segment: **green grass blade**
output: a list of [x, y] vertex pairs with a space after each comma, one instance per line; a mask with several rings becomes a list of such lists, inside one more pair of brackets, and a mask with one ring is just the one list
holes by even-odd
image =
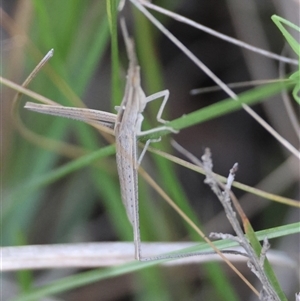
[[263, 101], [267, 98], [277, 94], [283, 89], [291, 87], [294, 81], [287, 81], [280, 84], [272, 84], [257, 88], [251, 90], [244, 93], [240, 94], [238, 100], [226, 99], [215, 104], [211, 105], [199, 110], [193, 112], [170, 122], [168, 125], [178, 130], [186, 128], [190, 126], [204, 122], [212, 119], [235, 111], [241, 109], [242, 104], [253, 105], [259, 103]]
[[274, 14], [271, 18], [283, 35], [291, 47], [297, 55], [299, 58], [300, 54], [299, 44], [296, 40], [284, 27], [282, 24], [282, 23], [290, 27], [299, 32], [300, 32], [300, 27], [299, 27], [291, 22], [279, 16], [275, 15]]
[[[261, 87], [253, 89], [244, 93], [241, 93], [238, 100], [233, 100], [229, 98], [214, 104], [185, 115], [169, 122], [167, 125], [177, 130], [180, 130], [218, 117], [242, 109], [242, 104], [253, 105], [259, 103], [263, 101], [267, 98], [277, 94], [283, 89], [289, 89], [296, 83], [292, 80], [288, 80], [278, 84], [271, 84]], [[145, 136], [140, 140], [146, 140], [150, 138], [157, 138], [170, 132], [168, 131], [163, 131], [150, 135]]]
[[[284, 293], [281, 288], [279, 283], [273, 270], [267, 258], [265, 258], [264, 265], [264, 270], [272, 286], [279, 297], [281, 301], [287, 301], [287, 299]], [[255, 251], [257, 256], [260, 257], [261, 252], [262, 248], [260, 243], [251, 225], [249, 224], [248, 223], [245, 230], [247, 234], [246, 234], [251, 244], [251, 245]]]
[[118, 56], [119, 50], [118, 44], [117, 25], [117, 2], [119, 1], [113, 0], [106, 0], [108, 20], [110, 30], [111, 38], [111, 60], [112, 64], [111, 71], [112, 72], [111, 76], [112, 82], [111, 86], [112, 104], [112, 109], [114, 109], [114, 106], [119, 105], [121, 101], [122, 97], [122, 93], [120, 89], [119, 68], [119, 60]]
[[299, 32], [300, 32], [300, 27], [292, 23], [287, 20], [276, 15], [273, 15], [271, 18], [276, 25], [279, 29], [287, 41], [288, 43], [299, 58], [298, 71], [293, 74], [293, 75], [289, 77], [294, 80], [295, 80], [296, 84], [292, 94], [294, 98], [298, 103], [300, 106], [300, 98], [299, 94], [300, 88], [300, 45], [298, 41], [286, 30], [282, 24], [282, 23], [294, 29]]
[[56, 169], [41, 177], [40, 176], [30, 182], [30, 184], [26, 183], [24, 187], [19, 188], [12, 197], [12, 199], [19, 199], [20, 195], [28, 193], [33, 190], [38, 189], [44, 186], [48, 185], [69, 174], [89, 165], [95, 161], [115, 153], [115, 146], [111, 145], [81, 157], [68, 163], [63, 166]]
[[[84, 272], [74, 276], [71, 276], [55, 281], [51, 284], [35, 289], [30, 292], [15, 298], [11, 301], [27, 301], [41, 298], [47, 296], [49, 296], [63, 292], [102, 280], [147, 268], [169, 260], [160, 260], [162, 261], [142, 262], [133, 261], [127, 264], [105, 269], [99, 269], [87, 272]], [[295, 223], [288, 225], [256, 232], [256, 237], [262, 240], [267, 236], [273, 238], [290, 234], [299, 233], [300, 223]], [[215, 245], [219, 248], [229, 248], [237, 246], [237, 242], [226, 240], [215, 242]], [[185, 249], [187, 251], [208, 251], [211, 249], [204, 244]]]
[[61, 178], [71, 173], [89, 165], [93, 162], [100, 159], [115, 153], [115, 146], [109, 146], [84, 156], [69, 163], [48, 173], [43, 176], [38, 176], [34, 179], [29, 182], [25, 183], [20, 187], [15, 189], [13, 193], [8, 197], [9, 201], [7, 201], [6, 205], [3, 211], [2, 219], [3, 225], [3, 241], [6, 242], [5, 237], [11, 237], [13, 236], [11, 232], [15, 227], [19, 220], [16, 216], [18, 211], [16, 209], [20, 207], [24, 209], [24, 203], [27, 199], [31, 204], [34, 200], [30, 196], [32, 193], [34, 191], [52, 183]]

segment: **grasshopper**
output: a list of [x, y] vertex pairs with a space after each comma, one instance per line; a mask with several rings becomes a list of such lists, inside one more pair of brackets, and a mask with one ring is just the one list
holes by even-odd
[[147, 97], [141, 87], [140, 70], [135, 52], [133, 40], [129, 37], [124, 20], [121, 20], [121, 25], [128, 57], [129, 63], [126, 86], [124, 96], [120, 106], [116, 108], [117, 114], [101, 111], [82, 108], [65, 107], [61, 106], [44, 105], [28, 102], [25, 104], [25, 108], [36, 112], [58, 116], [66, 117], [90, 123], [94, 123], [111, 128], [113, 128], [116, 140], [116, 159], [121, 191], [121, 197], [127, 213], [128, 218], [133, 227], [135, 258], [138, 260], [153, 260], [165, 258], [170, 258], [167, 256], [157, 256], [149, 258], [142, 258], [141, 253], [141, 244], [138, 205], [138, 178], [137, 171], [149, 144], [158, 140], [148, 140], [138, 159], [137, 154], [137, 141], [139, 137], [164, 130], [177, 133], [174, 129], [165, 125], [157, 128], [144, 131], [141, 130], [142, 123], [144, 118], [142, 114], [147, 104], [152, 101], [164, 97], [156, 118], [159, 122], [164, 124], [167, 122], [161, 118], [162, 113], [169, 97], [169, 90], [164, 90]]

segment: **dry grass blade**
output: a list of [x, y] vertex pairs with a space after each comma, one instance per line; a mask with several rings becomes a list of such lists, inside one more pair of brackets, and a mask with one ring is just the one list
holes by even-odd
[[[280, 196], [264, 191], [248, 185], [246, 185], [237, 181], [235, 181], [232, 185], [232, 186], [261, 197], [280, 203], [298, 208], [300, 208], [300, 206], [299, 201]], [[201, 167], [195, 164], [189, 162], [185, 160], [179, 158], [175, 156], [154, 148], [153, 147], [149, 147], [149, 151], [159, 155], [175, 163], [190, 169], [191, 170], [195, 171], [204, 175], [205, 173], [204, 169]], [[216, 174], [214, 174], [218, 180], [219, 180], [224, 183], [226, 182], [226, 177]]]

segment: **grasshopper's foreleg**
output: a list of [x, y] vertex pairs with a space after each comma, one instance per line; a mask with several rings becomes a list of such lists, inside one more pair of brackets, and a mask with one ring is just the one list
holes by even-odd
[[163, 100], [158, 112], [157, 116], [156, 117], [157, 121], [164, 124], [169, 122], [161, 118], [163, 111], [167, 102], [169, 98], [170, 93], [169, 90], [164, 90], [159, 92], [158, 92], [151, 95], [147, 97], [146, 98], [146, 103], [147, 103], [160, 98], [163, 97]]
[[[165, 124], [168, 122], [162, 118], [161, 117], [164, 109], [169, 98], [170, 93], [169, 90], [164, 90], [159, 92], [158, 92], [146, 97], [146, 103], [148, 103], [152, 101], [160, 98], [163, 97], [163, 100], [161, 105], [158, 111], [156, 118], [158, 122]], [[171, 127], [166, 126], [164, 127], [160, 127], [156, 129], [141, 132], [141, 135], [151, 134], [152, 133], [163, 130], [166, 130], [174, 133], [178, 133], [178, 131], [177, 131]]]

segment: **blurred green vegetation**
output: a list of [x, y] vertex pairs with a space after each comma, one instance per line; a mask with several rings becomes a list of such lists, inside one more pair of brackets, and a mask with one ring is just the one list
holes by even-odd
[[[29, 141], [11, 128], [7, 129], [2, 166], [3, 171], [2, 238], [2, 245], [69, 243], [80, 240], [84, 241], [97, 240], [107, 229], [89, 235], [90, 224], [108, 214], [110, 222], [106, 226], [109, 233], [107, 237], [122, 241], [132, 241], [132, 230], [121, 202], [118, 179], [114, 157], [114, 148], [96, 131], [83, 123], [28, 112], [20, 108], [20, 115], [27, 127], [34, 132], [51, 139], [67, 141], [79, 145], [87, 153], [85, 159], [93, 161], [88, 168], [86, 164], [78, 165], [73, 155], [61, 157], [60, 150], [54, 151], [42, 147], [41, 143]], [[46, 1], [35, 0], [17, 4], [15, 12], [14, 30], [9, 30], [8, 19], [1, 24], [10, 34], [10, 38], [18, 39], [22, 34], [25, 42], [17, 48], [12, 47], [2, 66], [3, 76], [20, 83], [24, 80], [45, 53], [54, 47], [54, 56], [29, 86], [30, 89], [64, 105], [73, 106], [82, 106], [81, 99], [92, 97], [87, 92], [100, 66], [107, 58], [111, 58], [111, 84], [106, 89], [111, 96], [111, 108], [121, 102], [127, 66], [127, 62], [122, 39], [117, 36], [117, 1]], [[189, 239], [199, 241], [200, 237], [184, 224], [179, 224], [179, 219], [166, 204], [158, 205], [153, 200], [153, 193], [141, 179], [139, 187], [141, 199], [140, 216], [142, 237], [144, 241], [175, 241], [181, 239], [184, 226], [189, 234]], [[128, 22], [135, 38], [144, 82], [147, 95], [165, 88], [160, 59], [156, 53], [158, 36], [153, 30], [149, 22], [136, 9], [132, 12], [126, 10]], [[152, 267], [134, 274], [134, 286], [138, 292], [132, 299], [139, 300], [187, 300], [195, 289], [193, 283], [183, 280], [177, 281], [176, 298], [170, 287], [173, 281], [167, 278], [168, 272], [158, 267]], [[176, 174], [174, 164], [154, 154], [151, 158], [152, 171], [155, 175], [155, 179], [188, 216], [196, 223], [200, 225], [197, 215], [189, 203], [184, 190]], [[175, 128], [182, 129], [233, 111], [240, 108], [228, 99], [211, 107], [177, 119], [171, 123]], [[237, 294], [220, 267], [215, 264], [211, 264], [204, 267], [210, 281], [217, 291], [214, 300], [238, 300]], [[257, 90], [251, 91], [249, 103], [261, 102], [270, 94], [278, 92], [279, 88], [275, 85], [258, 90], [264, 92], [257, 97]], [[20, 288], [24, 291], [30, 290], [34, 279], [32, 274], [21, 272], [18, 278]], [[168, 152], [171, 151], [169, 137], [164, 137], [157, 147]], [[146, 126], [156, 126], [152, 121], [160, 102], [153, 106]], [[114, 269], [103, 270], [103, 280], [123, 273], [113, 273]], [[92, 95], [102, 108], [103, 95]], [[175, 6], [175, 2], [163, 1], [171, 9]], [[130, 272], [139, 263], [134, 263], [125, 272]], [[8, 91], [4, 96], [12, 100], [12, 94]], [[93, 281], [93, 277], [86, 276], [87, 284]], [[21, 103], [30, 99], [24, 96]], [[63, 290], [69, 290], [67, 284]], [[18, 300], [27, 300], [25, 296]]]

